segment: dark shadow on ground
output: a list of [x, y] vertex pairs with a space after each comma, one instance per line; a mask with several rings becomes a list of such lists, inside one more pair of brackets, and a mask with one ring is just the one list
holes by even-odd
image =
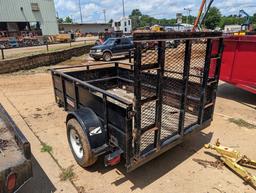
[[39, 164], [36, 159], [32, 156], [33, 178], [32, 176], [32, 178], [29, 182], [22, 187], [17, 193], [54, 193], [56, 190], [55, 186], [52, 183]]
[[[119, 62], [123, 60], [125, 60], [129, 59], [129, 57], [121, 56], [115, 56], [113, 57], [112, 57], [110, 62], [117, 62], [115, 61]], [[91, 61], [98, 62], [96, 61], [92, 58], [90, 56], [90, 61]], [[98, 60], [104, 62], [104, 60], [102, 59], [100, 60]]]
[[110, 60], [113, 61], [118, 61], [128, 59], [130, 58], [126, 57], [120, 56], [122, 57], [114, 57]]
[[170, 171], [190, 157], [200, 149], [203, 148], [203, 145], [209, 143], [212, 137], [213, 133], [206, 134], [202, 132], [198, 132], [191, 136], [181, 144], [168, 151], [162, 155], [151, 161], [145, 164], [131, 173], [127, 173], [124, 166], [125, 162], [121, 162], [118, 166], [105, 168], [103, 164], [103, 160], [104, 159], [100, 158], [95, 165], [91, 167], [88, 171], [93, 172], [106, 173], [115, 168], [117, 168], [117, 172], [122, 174], [125, 176], [122, 178], [112, 182], [114, 185], [118, 186], [124, 183], [128, 180], [132, 182], [133, 186], [130, 190], [134, 190], [138, 188], [142, 189], [149, 185]]
[[[244, 90], [236, 87], [232, 85], [225, 83], [223, 83], [219, 85], [217, 95], [219, 97], [236, 101], [237, 102], [248, 106], [248, 104], [251, 105], [256, 105], [256, 95], [254, 94]], [[255, 109], [256, 109], [255, 107], [251, 107]]]

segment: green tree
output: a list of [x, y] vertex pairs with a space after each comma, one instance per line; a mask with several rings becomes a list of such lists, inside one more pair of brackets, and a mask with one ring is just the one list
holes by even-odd
[[111, 24], [113, 23], [113, 19], [110, 19], [108, 23]]
[[167, 19], [163, 18], [165, 19], [160, 19], [158, 20], [158, 24], [164, 26], [172, 25], [176, 23], [176, 19]]
[[73, 21], [71, 17], [67, 16], [68, 17], [65, 17], [64, 23], [73, 23]]
[[195, 16], [191, 16], [190, 14], [190, 16], [184, 15], [182, 17], [182, 21], [183, 23], [187, 23], [188, 20], [188, 24], [192, 24], [193, 25], [196, 18]]
[[135, 9], [133, 10], [132, 11], [131, 16], [142, 16], [142, 14], [140, 10], [139, 9]]
[[256, 31], [256, 14], [255, 12], [252, 18], [252, 20], [254, 31]]
[[241, 18], [236, 15], [230, 15], [228, 16], [223, 16], [221, 19], [219, 26], [223, 29], [225, 25], [231, 25], [236, 24], [240, 25], [244, 23], [244, 18]]
[[167, 19], [165, 18], [161, 19], [157, 19], [151, 16], [140, 13], [142, 12], [138, 9], [134, 9], [129, 17], [132, 19], [132, 23], [133, 29], [136, 29], [142, 27], [149, 27], [153, 25], [158, 24], [164, 26], [171, 25], [176, 23], [176, 19]]
[[256, 24], [256, 13], [254, 13], [252, 17], [252, 20], [253, 24]]
[[221, 13], [219, 9], [215, 7], [211, 7], [213, 8], [210, 8], [205, 20], [205, 24], [206, 28], [214, 30], [214, 29], [220, 25], [221, 17]]
[[57, 22], [59, 23], [63, 23], [64, 22], [63, 18], [61, 18], [57, 17]]
[[141, 22], [140, 22], [142, 15], [141, 11], [139, 9], [136, 9], [132, 10], [132, 12], [130, 16], [129, 16], [132, 21], [132, 25], [133, 29], [138, 29], [136, 28], [141, 27]]
[[140, 22], [141, 26], [139, 27], [151, 26], [155, 24], [159, 24], [159, 21], [153, 17], [152, 17], [148, 15], [142, 15], [141, 18]]

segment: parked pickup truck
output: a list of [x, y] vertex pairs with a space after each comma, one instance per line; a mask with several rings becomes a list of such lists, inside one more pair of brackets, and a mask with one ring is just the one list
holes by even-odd
[[31, 152], [30, 145], [26, 138], [24, 136], [8, 114], [5, 110], [0, 103], [0, 193], [11, 193], [15, 192], [23, 186], [32, 176]]
[[90, 52], [90, 56], [96, 60], [96, 61], [101, 59], [101, 58], [105, 61], [109, 61], [111, 60], [113, 56], [119, 56], [123, 55], [128, 56], [130, 51], [133, 47], [133, 43], [131, 37], [123, 37], [119, 38], [110, 38], [101, 45], [95, 46], [91, 48]]

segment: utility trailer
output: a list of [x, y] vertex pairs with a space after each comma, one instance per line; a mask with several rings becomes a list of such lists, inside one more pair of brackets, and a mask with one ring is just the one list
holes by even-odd
[[[134, 64], [128, 64], [119, 62], [111, 63], [104, 63], [71, 67], [56, 68], [51, 70], [56, 103], [69, 112], [66, 119], [68, 140], [74, 157], [80, 166], [87, 167], [95, 163], [98, 156], [105, 155], [105, 165], [116, 165], [123, 157], [128, 173], [180, 143], [193, 132], [206, 128], [212, 121], [219, 78], [223, 46], [222, 34], [215, 32], [153, 32], [147, 33], [134, 33]], [[176, 48], [166, 48], [166, 41], [179, 40], [181, 44]], [[144, 45], [153, 41], [158, 43], [157, 49], [147, 49]], [[204, 71], [197, 72], [201, 67]], [[214, 66], [214, 71], [210, 71]]]
[[0, 193], [11, 193], [15, 192], [23, 186], [27, 182], [31, 179], [32, 175], [31, 150], [29, 142], [27, 140], [20, 130], [13, 121], [12, 119], [5, 110], [0, 103]]

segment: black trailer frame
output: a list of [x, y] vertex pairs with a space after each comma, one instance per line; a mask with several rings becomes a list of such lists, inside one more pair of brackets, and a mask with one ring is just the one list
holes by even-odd
[[[126, 161], [127, 172], [131, 171], [180, 143], [194, 131], [198, 131], [210, 125], [213, 115], [219, 78], [223, 46], [222, 33], [212, 32], [166, 32], [150, 33], [134, 33], [134, 65], [119, 62], [95, 64], [71, 67], [64, 67], [52, 69], [52, 74], [55, 97], [56, 102], [67, 111], [73, 112], [85, 108], [90, 108], [97, 115], [103, 126], [104, 138], [90, 139], [90, 143], [93, 152], [96, 156], [119, 149]], [[110, 92], [110, 90], [121, 89], [134, 96], [131, 100]], [[180, 40], [180, 45], [176, 48], [165, 48], [165, 41], [176, 39]], [[156, 49], [148, 49], [146, 44], [153, 41], [158, 43]], [[104, 140], [100, 145], [95, 145], [95, 140]], [[67, 119], [73, 116], [69, 115]]]
[[[6, 125], [6, 129], [10, 132], [22, 153], [22, 157], [18, 160], [13, 160], [7, 159], [5, 163], [7, 163], [0, 166], [5, 169], [1, 171], [0, 172], [0, 193], [8, 192], [7, 187], [7, 180], [9, 175], [15, 174], [16, 176], [16, 181], [15, 186], [13, 190], [15, 192], [18, 190], [30, 180], [33, 176], [31, 156], [31, 149], [30, 144], [26, 138], [21, 131], [14, 122], [13, 120], [4, 108], [0, 102], [0, 121], [2, 121]], [[0, 152], [0, 156], [2, 156], [1, 154]], [[0, 138], [1, 140], [1, 135]], [[11, 152], [14, 153], [16, 152]], [[9, 164], [12, 163], [11, 165]]]

